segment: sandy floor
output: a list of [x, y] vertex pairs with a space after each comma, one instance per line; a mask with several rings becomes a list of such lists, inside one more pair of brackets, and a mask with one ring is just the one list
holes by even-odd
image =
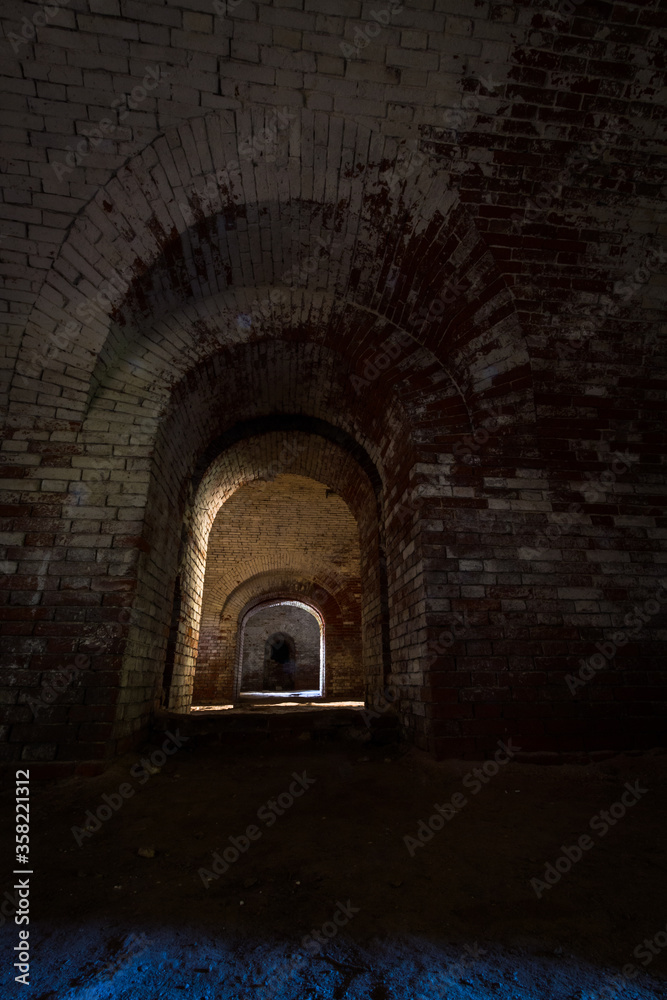
[[[161, 998], [369, 998], [373, 1000], [480, 997], [552, 1000], [667, 997], [667, 755], [618, 757], [597, 765], [552, 767], [506, 763], [493, 775], [471, 775], [474, 761], [434, 763], [417, 752], [340, 743], [263, 744], [255, 749], [195, 746], [193, 737], [154, 774], [138, 763], [142, 751], [123, 758], [101, 777], [32, 786], [31, 988], [14, 983], [11, 953], [19, 932], [10, 915], [1, 929], [3, 997], [29, 996], [36, 1000], [157, 1000]], [[585, 834], [593, 845], [538, 898], [531, 883]], [[124, 784], [135, 792], [94, 831], [85, 829], [87, 810], [95, 811]], [[12, 831], [3, 823], [6, 886], [11, 895]], [[610, 825], [600, 816], [627, 791], [625, 814]], [[225, 853], [227, 870], [213, 879], [213, 852]], [[435, 803], [443, 807], [434, 832], [419, 824], [436, 814]], [[631, 964], [640, 971], [616, 984], [610, 980]], [[5, 784], [0, 807], [11, 820], [13, 809]], [[427, 843], [417, 847], [420, 828]]]

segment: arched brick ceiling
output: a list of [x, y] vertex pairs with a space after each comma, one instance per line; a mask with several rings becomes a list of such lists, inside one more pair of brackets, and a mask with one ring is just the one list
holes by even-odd
[[[167, 169], [175, 149], [187, 147], [188, 125], [171, 131], [168, 140], [158, 140], [152, 157], [144, 154], [126, 165], [95, 197], [72, 227], [29, 317], [22, 359], [34, 376], [41, 365], [39, 345], [76, 317], [76, 309], [108, 283], [111, 275], [128, 273], [128, 293], [108, 292], [99, 311], [64, 338], [47, 370], [74, 353], [83, 391], [90, 390], [85, 373], [94, 373], [92, 388], [127, 358], [138, 361], [149, 387], [155, 382], [154, 363], [141, 340], [155, 323], [159, 370], [165, 380], [164, 343], [190, 364], [205, 356], [213, 341], [251, 339], [280, 330], [316, 326], [335, 339], [340, 337], [338, 313], [348, 311], [356, 325], [366, 326], [383, 318], [418, 342], [425, 342], [441, 361], [457, 368], [456, 381], [481, 390], [488, 380], [487, 354], [493, 353], [494, 375], [502, 382], [504, 372], [522, 369], [526, 392], [530, 389], [528, 362], [510, 291], [466, 209], [457, 204], [441, 171], [428, 162], [396, 192], [382, 177], [397, 151], [394, 139], [377, 137], [363, 126], [337, 127], [332, 121], [327, 139], [334, 183], [321, 188], [318, 202], [307, 171], [296, 170], [300, 190], [281, 185], [281, 163], [254, 163], [245, 173], [245, 184], [234, 196], [223, 188], [222, 203], [207, 202], [197, 225], [186, 225], [180, 208], [196, 183], [197, 157], [184, 158], [180, 174]], [[466, 288], [445, 315], [426, 325], [417, 313], [448, 293], [451, 282]], [[319, 119], [304, 111], [299, 121], [300, 164], [311, 144], [317, 145]], [[270, 320], [248, 320], [256, 303], [281, 288], [286, 299]], [[258, 197], [272, 172], [274, 203]], [[216, 124], [210, 115], [205, 119], [210, 156]], [[332, 315], [328, 324], [318, 318], [323, 296]], [[352, 170], [347, 160], [351, 151], [361, 158]], [[286, 297], [293, 284], [304, 287], [298, 296]], [[179, 367], [165, 376], [172, 385], [178, 375]], [[243, 143], [243, 130], [237, 130], [235, 142]], [[183, 177], [184, 164], [195, 173]], [[79, 408], [71, 398], [72, 415]]]
[[339, 445], [320, 436], [303, 431], [288, 433], [274, 431], [244, 439], [220, 454], [207, 470], [191, 502], [190, 516], [193, 529], [204, 545], [222, 505], [233, 500], [241, 489], [256, 490], [259, 497], [264, 486], [268, 487], [279, 478], [291, 481], [296, 478], [318, 483], [314, 488], [313, 501], [328, 488], [334, 491], [355, 519], [364, 518], [367, 524], [377, 510], [377, 499], [368, 478], [353, 457]]
[[209, 534], [201, 618], [212, 615], [218, 617], [231, 594], [249, 579], [286, 572], [305, 579], [340, 579], [339, 588], [346, 585], [360, 594], [359, 535], [356, 521], [346, 503], [336, 494], [327, 495], [326, 487], [320, 482], [292, 473], [285, 473], [268, 482], [255, 480], [242, 486], [220, 507]]
[[[357, 547], [356, 555], [349, 556], [344, 565], [338, 564], [336, 548], [340, 538], [325, 532], [309, 541], [308, 551], [303, 550], [302, 542], [309, 539], [308, 532], [301, 541], [296, 537], [286, 537], [287, 513], [277, 510], [275, 527], [285, 540], [279, 549], [274, 546], [273, 551], [264, 551], [263, 547], [246, 541], [245, 552], [241, 554], [224, 546], [223, 540], [214, 533], [209, 544], [202, 613], [219, 615], [231, 593], [250, 579], [266, 577], [275, 580], [283, 577], [301, 581], [311, 580], [314, 585], [327, 584], [331, 592], [351, 584], [359, 592], [359, 556], [356, 523], [350, 527], [351, 540]], [[219, 534], [223, 537], [225, 517], [223, 513]], [[271, 537], [273, 525], [269, 521], [266, 535]]]
[[[407, 0], [384, 35], [352, 59], [342, 59], [340, 42], [352, 39], [366, 8], [353, 2], [323, 13], [321, 0], [248, 0], [222, 18], [168, 4], [113, 5], [101, 16], [76, 0], [16, 52], [6, 45], [1, 68], [7, 96], [0, 224], [10, 416], [6, 498], [17, 510], [11, 527], [31, 540], [10, 581], [32, 610], [51, 617], [10, 639], [35, 689], [60, 654], [39, 651], [48, 641], [67, 649], [120, 604], [132, 603], [133, 619], [117, 655], [118, 687], [106, 689], [105, 713], [117, 697], [118, 713], [98, 740], [125, 739], [150, 719], [160, 687], [175, 577], [181, 572], [183, 619], [171, 687], [176, 706], [189, 707], [199, 624], [207, 516], [186, 484], [208, 446], [237, 423], [276, 413], [327, 422], [363, 447], [383, 485], [377, 496], [359, 472], [359, 529], [366, 529], [365, 671], [372, 691], [398, 676], [405, 693], [403, 725], [422, 747], [455, 740], [459, 752], [491, 751], [498, 732], [490, 710], [536, 749], [616, 745], [616, 724], [649, 732], [662, 665], [653, 638], [628, 652], [628, 667], [608, 672], [609, 687], [590, 685], [581, 701], [563, 700], [564, 673], [650, 589], [660, 572], [661, 465], [664, 461], [664, 261], [645, 266], [665, 234], [664, 81], [666, 0], [587, 0], [541, 8], [532, 0], [451, 7], [448, 0]], [[60, 179], [55, 168], [127, 80], [128, 91], [159, 50], [161, 81], [139, 110]], [[459, 717], [448, 718], [428, 696], [429, 643], [465, 608], [476, 621], [456, 660]], [[216, 504], [279, 457], [285, 438], [266, 436], [271, 448], [239, 454], [210, 489]], [[350, 379], [395, 329], [416, 343], [357, 395]], [[603, 483], [603, 502], [579, 504], [587, 473], [601, 475], [614, 448], [637, 446], [640, 460], [618, 481]], [[247, 140], [265, 127], [272, 107], [294, 113], [269, 156], [243, 153]], [[500, 410], [498, 428], [464, 466], [458, 446], [490, 404]], [[61, 560], [60, 537], [98, 533], [95, 561]], [[107, 749], [88, 740], [77, 706], [61, 706], [65, 741], [82, 734], [92, 761]], [[544, 562], [516, 557], [527, 546], [543, 546], [561, 513], [567, 515]], [[597, 311], [589, 333], [567, 354], [559, 350], [590, 306]], [[203, 195], [205, 179], [237, 158], [238, 177]], [[511, 630], [491, 649], [474, 644], [495, 640], [489, 615], [507, 611]], [[34, 14], [34, 4], [3, 11], [5, 34]], [[487, 700], [477, 683], [483, 648], [494, 655]], [[416, 512], [390, 514], [419, 488], [428, 499]], [[96, 301], [100, 307], [55, 339], [80, 305]], [[526, 705], [528, 671], [536, 672], [542, 705]], [[428, 325], [411, 319], [444, 298]], [[265, 314], [253, 308], [260, 293], [274, 303]], [[84, 704], [98, 705], [91, 680]]]
[[[367, 310], [348, 306], [327, 296], [298, 291], [291, 293], [270, 324], [262, 323], [262, 329], [251, 335], [239, 326], [261, 293], [257, 296], [240, 303], [235, 298], [213, 301], [176, 313], [163, 323], [139, 337], [122, 361], [117, 356], [113, 371], [107, 371], [87, 414], [94, 414], [101, 401], [104, 407], [123, 396], [141, 406], [146, 415], [158, 416], [166, 409], [174, 391], [191, 371], [218, 369], [240, 364], [243, 357], [255, 357], [267, 349], [253, 346], [281, 341], [308, 344], [310, 352], [319, 352], [322, 358], [335, 352], [338, 356], [337, 362], [348, 382], [357, 406], [363, 404], [368, 394], [361, 391], [369, 385], [369, 370], [374, 393], [409, 396], [412, 381], [423, 381], [424, 375], [439, 393], [461, 392], [457, 378], [435, 355], [389, 321]], [[391, 363], [373, 376], [375, 359], [384, 354], [387, 343], [391, 348]], [[499, 354], [491, 359], [502, 365]]]
[[303, 600], [312, 604], [327, 618], [334, 609], [342, 620], [354, 620], [359, 611], [359, 595], [350, 590], [345, 580], [325, 567], [320, 575], [311, 565], [306, 572], [289, 569], [270, 570], [249, 578], [227, 596], [221, 612], [220, 621], [232, 625], [238, 621], [243, 610], [260, 601], [277, 598]]
[[[404, 49], [396, 28], [393, 45], [372, 45], [346, 68], [336, 38], [352, 36], [357, 20], [339, 14], [335, 33], [317, 29], [315, 11], [285, 12], [300, 24], [292, 51], [260, 1], [255, 25], [238, 11], [210, 21], [207, 31], [173, 32], [155, 98], [59, 182], [48, 161], [64, 162], [64, 144], [99, 106], [73, 103], [67, 88], [81, 88], [90, 59], [101, 76], [132, 71], [128, 43], [112, 57], [99, 43], [107, 31], [134, 38], [137, 22], [121, 13], [111, 17], [61, 10], [67, 28], [38, 27], [35, 42], [49, 38], [49, 94], [35, 94], [40, 75], [32, 41], [5, 55], [7, 89], [22, 123], [10, 146], [3, 183], [10, 189], [0, 208], [9, 296], [15, 291], [16, 311], [7, 317], [10, 334], [22, 332], [26, 309], [32, 312], [24, 366], [70, 308], [124, 266], [131, 270], [132, 291], [123, 320], [128, 326], [178, 305], [171, 292], [193, 302], [233, 284], [235, 289], [276, 282], [274, 261], [288, 267], [313, 251], [315, 234], [339, 232], [343, 246], [328, 259], [326, 281], [367, 305], [413, 289], [419, 298], [432, 291], [427, 267], [406, 275], [427, 249], [418, 249], [438, 211], [469, 262], [430, 253], [439, 278], [450, 264], [464, 275], [481, 252], [492, 265], [482, 284], [504, 283], [512, 295], [525, 334], [542, 334], [543, 317], [554, 317], [554, 327], [571, 325], [570, 311], [611, 292], [615, 281], [642, 265], [664, 222], [664, 156], [659, 95], [664, 82], [664, 2], [585, 3], [565, 15], [521, 0], [513, 5], [475, 5], [463, 19], [405, 4], [399, 21], [420, 37], [419, 50]], [[608, 355], [607, 336], [635, 367], [637, 336], [656, 323], [658, 279], [636, 291], [633, 308], [605, 322], [605, 336], [584, 346], [589, 361]], [[68, 378], [85, 383], [109, 329], [104, 317], [95, 318], [70, 353]], [[239, 158], [239, 144], [263, 129], [277, 106], [294, 116], [287, 128], [279, 127], [269, 157]], [[275, 81], [283, 63], [296, 66], [277, 88], [252, 82], [260, 67], [248, 61], [243, 34], [255, 30], [262, 75]], [[234, 157], [242, 164], [239, 175], [204, 200], [203, 179]], [[467, 342], [473, 332], [468, 316], [452, 314], [437, 332], [437, 343], [451, 348], [455, 330]], [[540, 370], [555, 357], [549, 338], [541, 336], [531, 353]], [[599, 145], [584, 169], [568, 166], [591, 143]], [[470, 288], [460, 308], [476, 311], [480, 292]], [[186, 228], [179, 205], [189, 203], [196, 223]], [[50, 375], [48, 397], [60, 396]], [[25, 391], [23, 368], [14, 392]], [[54, 120], [65, 125], [57, 134], [48, 130]], [[17, 27], [7, 14], [4, 34]], [[72, 414], [80, 410], [65, 392]], [[191, 100], [178, 100], [184, 86]]]

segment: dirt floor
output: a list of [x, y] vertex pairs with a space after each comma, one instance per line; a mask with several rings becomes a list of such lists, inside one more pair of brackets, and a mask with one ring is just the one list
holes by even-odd
[[[12, 950], [19, 938], [10, 904], [1, 929], [3, 997], [29, 996], [36, 1000], [157, 1000], [161, 998], [359, 998], [381, 1000], [452, 998], [501, 998], [515, 1000], [578, 1000], [667, 997], [667, 757], [662, 753], [613, 758], [594, 765], [540, 766], [501, 762], [497, 774], [471, 773], [481, 762], [434, 762], [412, 749], [307, 740], [242, 747], [200, 746], [193, 737], [171, 754], [159, 772], [137, 762], [160, 746], [158, 741], [122, 759], [102, 776], [33, 786], [30, 922], [30, 988], [14, 982]], [[6, 887], [12, 897], [13, 790], [6, 778], [1, 800]], [[552, 869], [553, 884], [536, 892], [531, 883], [584, 835], [592, 842], [566, 873]], [[102, 823], [93, 817], [107, 794], [119, 807]], [[626, 796], [611, 825], [600, 815]], [[215, 878], [213, 853], [226, 854]], [[126, 800], [118, 790], [122, 784], [135, 791]], [[424, 826], [433, 815], [436, 833]]]

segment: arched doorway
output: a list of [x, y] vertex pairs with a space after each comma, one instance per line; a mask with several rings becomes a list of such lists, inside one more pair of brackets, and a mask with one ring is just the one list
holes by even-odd
[[239, 631], [236, 686], [237, 700], [273, 698], [319, 698], [325, 695], [325, 634], [323, 617], [315, 608], [301, 601], [289, 600], [261, 602], [243, 615]]
[[[316, 609], [326, 623], [327, 661], [327, 698], [363, 698], [370, 679], [383, 668], [382, 620], [378, 620], [383, 607], [378, 554], [380, 544], [375, 497], [357, 463], [341, 448], [313, 435], [296, 434], [292, 439], [296, 456], [292, 465], [272, 475], [250, 478], [262, 459], [246, 450], [247, 480], [227, 493], [226, 483], [217, 486], [223, 476], [229, 476], [230, 451], [212, 466], [209, 488], [192, 503], [211, 520], [206, 536], [203, 531], [182, 562], [193, 565], [200, 552], [204, 557], [197, 566], [191, 589], [201, 580], [201, 610], [192, 688], [193, 706], [231, 705], [238, 695], [239, 636], [245, 613], [263, 603], [297, 601]], [[262, 690], [263, 644], [274, 631], [296, 636], [290, 624], [276, 621], [273, 627], [267, 627], [256, 650], [254, 690]], [[312, 676], [299, 682], [302, 690], [318, 691], [321, 687], [314, 655], [307, 664], [298, 638], [299, 672], [310, 666]], [[191, 622], [183, 622], [181, 647], [184, 651]], [[276, 449], [283, 448], [283, 435], [274, 435]], [[255, 439], [264, 449], [269, 444], [265, 436]], [[220, 504], [216, 498], [224, 486], [226, 499]]]

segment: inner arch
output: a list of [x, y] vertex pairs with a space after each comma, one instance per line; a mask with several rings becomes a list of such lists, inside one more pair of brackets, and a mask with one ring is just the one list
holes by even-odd
[[[314, 477], [287, 471], [273, 478], [252, 480], [239, 487], [219, 508], [208, 535], [199, 637], [192, 698], [195, 705], [226, 705], [246, 695], [300, 689], [312, 697], [361, 698], [365, 693], [364, 658], [370, 662], [369, 641], [362, 638], [362, 608], [370, 603], [368, 578], [362, 587], [361, 552], [361, 525], [341, 495]], [[265, 645], [275, 635], [284, 633], [296, 638], [297, 652], [289, 669], [275, 670], [266, 662]], [[325, 685], [322, 641], [325, 625], [330, 656]], [[261, 607], [267, 610], [260, 628], [255, 621], [245, 642], [245, 629]], [[318, 621], [317, 636], [303, 621], [303, 614]], [[267, 659], [282, 663], [276, 649]]]
[[239, 635], [237, 687], [240, 699], [310, 698], [323, 696], [325, 689], [325, 624], [321, 615], [311, 606], [301, 601], [291, 600], [275, 600], [261, 603], [248, 610], [243, 617]]

